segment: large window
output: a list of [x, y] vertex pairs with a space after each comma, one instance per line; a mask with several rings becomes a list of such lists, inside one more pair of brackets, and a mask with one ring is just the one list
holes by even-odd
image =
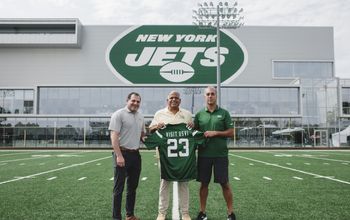
[[343, 87], [342, 90], [342, 111], [344, 115], [350, 115], [350, 88]]
[[[142, 100], [140, 111], [146, 115], [152, 115], [158, 110], [166, 106], [166, 99], [169, 92], [173, 90], [179, 91], [181, 95], [181, 107], [190, 110], [193, 114], [204, 107], [205, 103], [203, 94], [204, 87], [189, 87], [185, 88], [165, 87], [135, 87], [137, 88], [121, 87], [117, 88], [113, 87], [96, 87], [90, 88], [84, 87], [80, 88], [66, 87], [62, 88], [52, 87], [39, 88], [39, 114], [95, 115], [108, 116], [116, 110], [125, 106], [127, 95], [133, 91], [140, 93]], [[299, 87], [222, 87], [222, 106], [234, 115], [289, 115], [294, 116], [300, 114], [299, 107]]]
[[299, 101], [299, 87], [279, 87], [275, 88], [265, 87], [240, 87], [236, 88], [222, 88], [222, 101], [223, 107], [229, 110], [232, 116], [239, 115], [273, 115], [277, 116], [282, 115], [289, 115], [294, 116], [300, 114]]
[[0, 114], [31, 114], [33, 113], [33, 109], [34, 91], [32, 90], [27, 89], [23, 90], [19, 89], [0, 89]]
[[326, 79], [333, 78], [333, 62], [325, 62], [301, 61], [297, 62], [293, 61], [274, 61], [273, 64], [273, 76], [277, 78], [305, 78]]

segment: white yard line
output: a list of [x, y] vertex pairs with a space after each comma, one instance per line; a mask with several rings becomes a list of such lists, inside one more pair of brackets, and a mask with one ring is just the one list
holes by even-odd
[[88, 177], [82, 177], [77, 180], [80, 181], [86, 179]]
[[57, 178], [56, 176], [52, 177], [51, 177], [46, 180], [50, 181], [53, 180]]
[[284, 169], [290, 170], [296, 172], [302, 173], [308, 175], [314, 176], [315, 177], [322, 178], [338, 182], [350, 185], [350, 182], [345, 181], [338, 179], [313, 173], [300, 170], [288, 167], [285, 167], [277, 164], [273, 164], [268, 162], [258, 160], [246, 157], [240, 156], [233, 154], [230, 153], [229, 155], [240, 158], [256, 162], [266, 164], [264, 165], [268, 165]]
[[[60, 154], [54, 154], [39, 156], [33, 157], [33, 156], [29, 158], [14, 159], [10, 160], [0, 161], [0, 163], [7, 162], [13, 162], [27, 160], [39, 159], [53, 157], [64, 157], [64, 155], [77, 154], [89, 153], [91, 151], [80, 151], [78, 152], [75, 151], [71, 152], [63, 152]], [[47, 152], [45, 151], [33, 151], [31, 152], [24, 152], [27, 153], [32, 154], [40, 152]], [[21, 153], [16, 153], [19, 154], [23, 154]], [[55, 152], [57, 152], [56, 150]]]
[[[293, 154], [292, 156], [306, 158], [308, 158], [322, 160], [332, 161], [339, 162], [346, 162], [350, 163], [350, 161], [345, 160], [341, 160], [326, 158], [321, 158], [316, 155], [315, 156], [313, 155], [307, 156], [301, 155], [297, 155]], [[276, 152], [270, 151], [266, 151], [266, 153], [269, 153], [276, 154]], [[279, 154], [287, 156], [287, 155], [291, 155], [289, 154], [283, 153], [279, 153]], [[336, 155], [335, 153], [334, 155]]]
[[4, 154], [0, 154], [0, 157], [3, 156], [19, 155], [22, 154], [31, 154], [34, 152], [19, 152], [17, 153]]
[[75, 167], [84, 165], [98, 161], [103, 160], [108, 158], [109, 159], [112, 157], [110, 156], [106, 157], [100, 158], [93, 160], [89, 161], [80, 163], [78, 164], [74, 164], [67, 166], [55, 169], [42, 172], [26, 176], [14, 179], [11, 179], [6, 181], [0, 182], [0, 185], [4, 184], [21, 180], [28, 178], [31, 178], [37, 176], [58, 171]]
[[180, 220], [179, 208], [178, 191], [178, 182], [175, 182], [174, 180], [173, 185], [173, 200], [172, 205], [173, 203], [172, 210], [172, 220]]
[[30, 157], [32, 158], [27, 158], [17, 159], [2, 161], [0, 161], [0, 163], [7, 162], [13, 162], [27, 160], [42, 159], [47, 158], [49, 157]]
[[341, 162], [346, 162], [350, 163], [350, 161], [342, 160], [333, 159], [327, 158], [322, 158], [311, 156], [305, 157], [307, 156], [298, 155], [294, 155], [297, 157], [308, 158], [313, 159], [324, 160], [328, 161]]
[[269, 177], [264, 176], [263, 179], [269, 180], [273, 180]]
[[293, 176], [293, 178], [299, 180], [303, 180], [303, 178], [295, 176]]

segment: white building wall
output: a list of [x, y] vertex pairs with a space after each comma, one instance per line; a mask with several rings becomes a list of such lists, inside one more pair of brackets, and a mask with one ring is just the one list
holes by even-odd
[[[105, 58], [106, 49], [114, 38], [131, 26], [97, 26], [83, 25], [81, 35], [81, 48], [70, 48], [48, 47], [43, 48], [17, 47], [0, 47], [0, 87], [33, 87], [43, 85], [84, 85], [88, 86], [93, 85], [120, 85], [124, 83], [118, 80], [108, 67]], [[290, 79], [273, 79], [272, 72], [272, 60], [281, 60], [304, 61], [308, 60], [317, 61], [334, 61], [333, 27], [261, 27], [245, 26], [237, 30], [231, 30], [244, 44], [248, 52], [248, 63], [243, 73], [231, 83], [235, 85], [276, 85], [281, 84], [285, 85], [294, 82]]]

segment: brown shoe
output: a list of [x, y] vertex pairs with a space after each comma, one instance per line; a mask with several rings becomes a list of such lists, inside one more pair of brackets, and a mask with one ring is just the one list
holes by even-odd
[[126, 220], [139, 220], [141, 219], [135, 216], [126, 216]]

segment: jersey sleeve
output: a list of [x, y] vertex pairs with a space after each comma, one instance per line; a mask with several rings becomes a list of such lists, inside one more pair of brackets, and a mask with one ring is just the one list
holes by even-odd
[[157, 131], [152, 134], [148, 136], [147, 137], [144, 142], [145, 146], [149, 149], [154, 149], [158, 146], [160, 146], [166, 141], [166, 137], [165, 139], [162, 134], [161, 134]]
[[198, 145], [203, 145], [205, 143], [206, 139], [204, 135], [204, 132], [198, 131], [199, 130], [194, 130], [192, 133], [193, 138], [194, 136], [195, 143], [198, 147]]

